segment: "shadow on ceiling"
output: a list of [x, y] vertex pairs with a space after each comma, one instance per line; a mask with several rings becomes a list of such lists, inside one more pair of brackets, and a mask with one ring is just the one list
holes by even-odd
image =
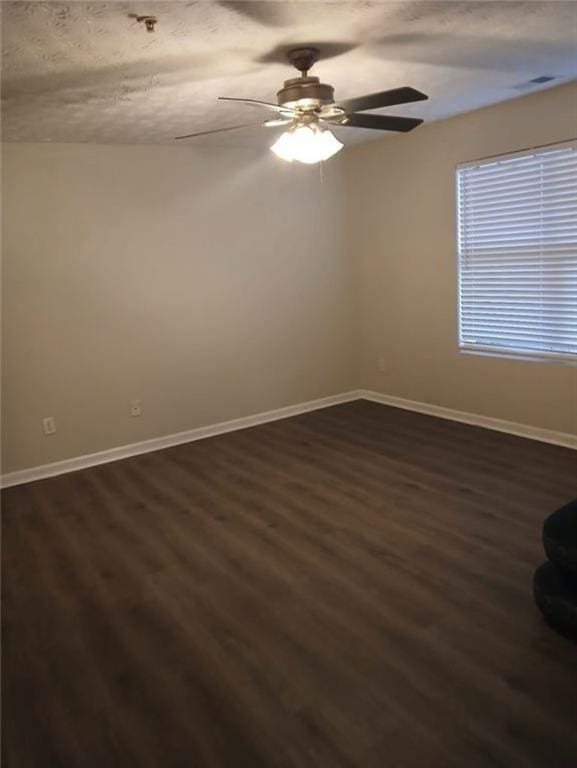
[[263, 63], [276, 63], [281, 64], [291, 67], [287, 60], [287, 54], [291, 49], [303, 47], [313, 47], [319, 49], [320, 53], [316, 67], [324, 61], [340, 56], [358, 47], [357, 43], [337, 41], [312, 42], [308, 41], [293, 41], [289, 43], [283, 43], [276, 46], [268, 52], [257, 57], [256, 61]]
[[577, 71], [577, 60], [574, 43], [531, 39], [523, 39], [507, 40], [502, 38], [464, 34], [458, 36], [435, 33], [408, 33], [388, 35], [366, 44], [366, 50], [381, 59], [443, 67], [510, 72], [534, 72], [540, 74], [539, 67], [549, 69], [564, 61], [575, 61], [575, 67]]

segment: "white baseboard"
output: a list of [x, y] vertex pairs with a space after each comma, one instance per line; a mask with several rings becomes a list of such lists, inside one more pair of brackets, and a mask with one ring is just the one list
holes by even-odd
[[347, 402], [363, 399], [382, 404], [515, 435], [526, 438], [570, 448], [577, 449], [577, 436], [508, 421], [460, 411], [432, 404], [409, 400], [368, 390], [354, 390], [347, 392], [244, 417], [110, 449], [57, 462], [8, 473], [1, 476], [1, 487], [6, 488], [142, 454], [250, 427]]
[[432, 404], [420, 402], [383, 394], [368, 390], [358, 390], [358, 397], [374, 402], [416, 412], [503, 432], [530, 439], [562, 446], [568, 448], [577, 449], [577, 435], [555, 431], [504, 420], [456, 410]]
[[248, 416], [232, 420], [147, 440], [65, 460], [4, 474], [1, 478], [1, 487], [5, 488], [71, 472], [90, 467], [206, 438], [286, 418], [308, 412], [359, 399], [358, 391], [351, 391]]

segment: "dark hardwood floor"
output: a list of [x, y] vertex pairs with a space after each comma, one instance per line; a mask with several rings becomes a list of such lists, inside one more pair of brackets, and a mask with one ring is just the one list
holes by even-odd
[[577, 765], [577, 647], [545, 627], [532, 602], [532, 570], [544, 559], [540, 539], [542, 519], [577, 494], [577, 454], [566, 449], [360, 401], [7, 490], [3, 498], [4, 686], [3, 764], [11, 768], [510, 768], [522, 767], [573, 768]]

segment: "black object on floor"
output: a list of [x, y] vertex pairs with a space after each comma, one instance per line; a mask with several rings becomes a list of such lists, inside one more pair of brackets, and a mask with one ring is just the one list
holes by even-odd
[[544, 548], [549, 560], [538, 568], [534, 575], [533, 588], [534, 600], [551, 627], [577, 642], [577, 499], [552, 513], [545, 521], [543, 527], [543, 540]]
[[549, 625], [567, 636], [577, 640], [577, 578], [568, 575], [552, 562], [546, 561], [536, 570], [533, 583], [533, 592], [535, 601]]
[[543, 543], [548, 559], [564, 570], [571, 571], [577, 574], [577, 499], [552, 513], [545, 521], [543, 527]]

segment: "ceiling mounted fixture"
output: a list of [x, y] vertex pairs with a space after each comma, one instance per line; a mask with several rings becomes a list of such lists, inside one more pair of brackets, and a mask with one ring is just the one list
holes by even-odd
[[513, 89], [519, 91], [524, 91], [536, 88], [541, 85], [548, 83], [556, 79], [556, 76], [550, 75], [542, 75], [529, 80], [512, 86]]
[[155, 27], [159, 20], [155, 16], [149, 15], [141, 15], [129, 13], [129, 18], [133, 18], [139, 23], [144, 23], [147, 32], [152, 33], [155, 31]]
[[308, 164], [328, 159], [339, 151], [343, 146], [328, 128], [333, 127], [345, 127], [362, 128], [384, 131], [408, 132], [424, 121], [417, 118], [364, 114], [359, 114], [366, 111], [428, 99], [428, 96], [410, 87], [403, 87], [355, 98], [335, 102], [333, 87], [308, 74], [309, 70], [318, 59], [320, 50], [311, 47], [293, 48], [287, 55], [288, 60], [301, 73], [300, 77], [287, 80], [277, 94], [278, 104], [258, 100], [233, 97], [219, 97], [219, 99], [276, 112], [277, 117], [263, 122], [237, 125], [180, 136], [176, 139], [183, 139], [252, 127], [273, 127], [286, 126], [286, 130], [270, 149], [279, 157], [288, 161], [296, 160]]

